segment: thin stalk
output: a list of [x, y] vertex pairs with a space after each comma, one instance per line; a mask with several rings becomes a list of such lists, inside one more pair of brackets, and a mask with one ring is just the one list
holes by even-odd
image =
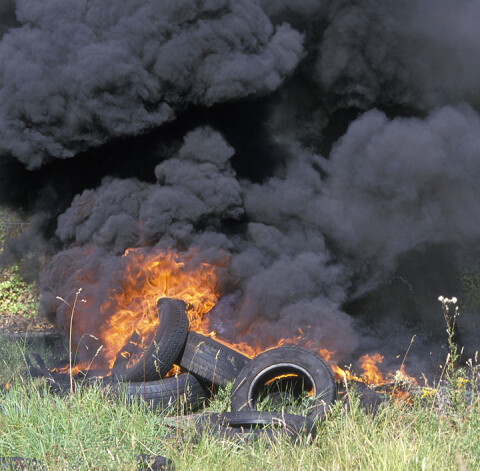
[[70, 308], [71, 312], [69, 330], [69, 369], [70, 391], [72, 398], [73, 396], [73, 386], [72, 363], [72, 342], [73, 320], [76, 306], [78, 299], [78, 297], [82, 290], [80, 287], [76, 292], [74, 302], [72, 306], [64, 299], [58, 296], [56, 298], [62, 301]]

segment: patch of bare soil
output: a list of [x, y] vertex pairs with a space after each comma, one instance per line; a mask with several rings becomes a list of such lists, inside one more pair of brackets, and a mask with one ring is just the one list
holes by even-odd
[[8, 315], [0, 315], [0, 334], [6, 336], [10, 334], [19, 334], [35, 332], [50, 333], [54, 333], [57, 331], [55, 325], [51, 323], [47, 320], [41, 317], [25, 317], [21, 315], [14, 315], [10, 314]]

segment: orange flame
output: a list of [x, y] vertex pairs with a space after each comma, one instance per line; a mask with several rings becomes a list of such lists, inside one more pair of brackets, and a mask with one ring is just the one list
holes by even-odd
[[289, 373], [285, 374], [279, 375], [271, 379], [264, 383], [264, 386], [266, 386], [281, 379], [288, 378], [299, 377], [299, 375], [294, 373]]
[[363, 375], [366, 384], [371, 384], [380, 385], [385, 383], [385, 380], [382, 374], [376, 365], [382, 362], [384, 357], [378, 353], [371, 355], [366, 354], [359, 358], [360, 366], [363, 371]]
[[76, 376], [79, 373], [85, 370], [87, 365], [86, 366], [84, 363], [80, 363], [76, 365], [71, 367], [68, 364], [62, 367], [54, 368], [50, 371], [62, 374], [72, 374], [72, 376]]
[[[387, 381], [376, 365], [383, 361], [383, 357], [378, 353], [371, 355], [366, 354], [359, 358], [360, 366], [364, 373], [360, 376], [352, 374], [349, 370], [345, 370], [336, 365], [331, 365], [336, 381], [352, 381], [361, 382], [368, 385], [378, 385], [385, 384]], [[321, 354], [328, 362], [333, 352], [324, 351], [323, 349]]]
[[[322, 348], [312, 340], [306, 340], [304, 331], [299, 327], [297, 334], [279, 340], [273, 345], [249, 345], [245, 343], [230, 343], [216, 337], [216, 332], [210, 328], [208, 319], [205, 315], [215, 306], [219, 297], [217, 271], [226, 266], [226, 258], [216, 265], [194, 262], [196, 253], [193, 249], [181, 257], [173, 251], [157, 251], [148, 253], [142, 249], [127, 249], [123, 256], [126, 263], [118, 286], [105, 294], [105, 301], [99, 307], [101, 321], [98, 326], [99, 332], [94, 332], [102, 345], [97, 351], [96, 355], [101, 351], [98, 359], [94, 357], [89, 363], [79, 363], [70, 369], [69, 365], [52, 371], [75, 375], [82, 371], [93, 369], [107, 369], [103, 374], [109, 374], [118, 356], [123, 356], [129, 366], [136, 362], [153, 339], [159, 323], [157, 308], [159, 298], [166, 297], [183, 300], [186, 304], [191, 330], [211, 337], [223, 344], [238, 351], [251, 358], [265, 350], [275, 348], [288, 344], [300, 344], [305, 348], [317, 351], [331, 366], [336, 379], [340, 381], [352, 380], [371, 385], [380, 385], [388, 383], [376, 365], [383, 361], [381, 354], [365, 355], [359, 359], [363, 373], [360, 377], [334, 364], [335, 352]], [[75, 338], [80, 339], [88, 332], [75, 332]], [[132, 345], [134, 353], [122, 349], [128, 344]], [[89, 309], [91, 305], [88, 298], [82, 309]], [[169, 374], [178, 374], [179, 368], [175, 366]], [[409, 378], [405, 373], [402, 365], [400, 373]]]
[[407, 375], [403, 362], [398, 370], [393, 374], [389, 374], [387, 379], [378, 369], [377, 364], [383, 362], [383, 357], [378, 353], [371, 355], [366, 354], [359, 358], [360, 366], [364, 373], [360, 376], [353, 375], [349, 370], [344, 370], [336, 365], [331, 365], [336, 380], [341, 382], [350, 381], [360, 382], [370, 386], [386, 386], [381, 390], [375, 389], [379, 393], [389, 394], [395, 401], [402, 401], [408, 403], [413, 403], [411, 395], [407, 392], [399, 389], [408, 385], [417, 385], [417, 381], [414, 378]]
[[176, 376], [182, 373], [182, 370], [180, 366], [174, 364], [172, 367], [163, 378], [163, 379], [171, 377]]
[[157, 303], [160, 298], [165, 297], [183, 300], [186, 304], [191, 330], [198, 330], [204, 319], [204, 315], [211, 310], [218, 300], [216, 267], [205, 263], [187, 268], [188, 256], [181, 261], [176, 253], [170, 252], [159, 252], [147, 255], [140, 249], [128, 249], [124, 255], [128, 261], [121, 290], [114, 293], [101, 309], [113, 312], [99, 334], [105, 350], [105, 356], [111, 369], [118, 354], [135, 332], [139, 335], [141, 350], [150, 343], [159, 324]]
[[[153, 340], [159, 324], [157, 305], [159, 299], [165, 297], [183, 300], [187, 305], [186, 310], [191, 330], [207, 330], [208, 320], [205, 316], [213, 307], [219, 298], [217, 272], [226, 265], [226, 257], [215, 265], [200, 262], [195, 258], [198, 254], [194, 249], [180, 256], [172, 251], [148, 251], [140, 248], [126, 250], [123, 256], [123, 271], [116, 276], [114, 286], [103, 294], [104, 299], [94, 303], [87, 295], [85, 300], [77, 305], [73, 326], [74, 349], [85, 338], [95, 338], [98, 342], [93, 350], [88, 350], [96, 355], [87, 362], [79, 363], [71, 370], [74, 375], [82, 371], [92, 370], [101, 375], [109, 374], [117, 358], [124, 357], [128, 367], [134, 364]], [[95, 276], [84, 277], [83, 281], [93, 286]], [[68, 365], [63, 368], [55, 369], [59, 373], [71, 373]], [[94, 319], [94, 323], [85, 324], [81, 319]], [[94, 292], [93, 288], [84, 292]]]

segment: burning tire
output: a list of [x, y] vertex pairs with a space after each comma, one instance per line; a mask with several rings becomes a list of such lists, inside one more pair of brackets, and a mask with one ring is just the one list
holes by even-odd
[[163, 410], [172, 407], [181, 408], [189, 411], [198, 409], [206, 400], [205, 391], [199, 382], [192, 375], [186, 374], [179, 375], [161, 380], [147, 382], [118, 384], [112, 388], [116, 392], [125, 391], [131, 400], [142, 401], [146, 403], [150, 408]]
[[188, 371], [202, 381], [209, 385], [222, 386], [234, 381], [240, 371], [251, 359], [213, 339], [194, 332], [189, 332], [187, 338], [184, 349], [180, 357], [175, 363]]
[[242, 369], [235, 381], [231, 396], [231, 411], [254, 410], [260, 409], [268, 410], [287, 407], [292, 409], [299, 408], [307, 412], [307, 416], [315, 420], [321, 420], [325, 412], [325, 408], [335, 400], [336, 390], [333, 374], [327, 363], [317, 355], [313, 353], [294, 346], [286, 346], [267, 351], [257, 356]]
[[302, 436], [310, 434], [315, 437], [316, 431], [316, 427], [314, 421], [308, 418], [292, 414], [277, 413], [273, 412], [249, 411], [243, 411], [239, 412], [235, 412], [215, 414], [206, 414], [202, 415], [195, 425], [197, 434], [208, 433], [218, 435], [224, 438], [238, 438], [250, 440], [255, 440], [262, 437], [267, 437], [272, 438], [279, 433], [285, 437], [291, 439], [296, 439]]
[[127, 361], [119, 354], [112, 370], [112, 375], [119, 380], [136, 382], [151, 381], [162, 377], [167, 374], [178, 357], [185, 343], [188, 331], [189, 322], [185, 310], [185, 304], [183, 301], [166, 298], [162, 298], [158, 302], [157, 306], [160, 323], [155, 336], [139, 360], [130, 367]]

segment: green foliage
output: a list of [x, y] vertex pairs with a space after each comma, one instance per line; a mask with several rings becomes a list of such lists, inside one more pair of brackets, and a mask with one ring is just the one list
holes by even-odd
[[18, 267], [14, 266], [4, 271], [0, 279], [0, 315], [7, 315], [9, 314], [22, 315], [26, 317], [32, 317], [37, 314], [38, 304], [38, 296], [35, 284], [28, 283], [21, 278]]
[[230, 403], [230, 397], [233, 385], [233, 383], [228, 383], [225, 388], [220, 388], [214, 395], [212, 391], [210, 394], [211, 399], [209, 405], [209, 410], [220, 413], [228, 411]]
[[24, 230], [27, 225], [22, 219], [19, 215], [5, 208], [0, 208], [0, 248], [4, 244], [7, 239], [11, 239], [16, 237]]
[[[26, 282], [21, 275], [19, 265], [13, 265], [8, 268], [3, 268], [0, 277], [0, 315], [19, 315], [30, 318], [36, 315], [38, 307], [38, 294], [35, 284]], [[5, 242], [18, 236], [26, 226], [19, 215], [0, 207], [0, 254], [3, 249]]]
[[430, 388], [426, 388], [422, 397], [429, 396], [432, 400], [432, 405], [437, 403], [440, 408], [453, 416], [462, 416], [469, 412], [478, 392], [478, 366], [473, 364], [472, 358], [464, 365], [460, 365], [461, 354], [455, 340], [457, 318], [461, 314], [457, 305], [457, 298], [445, 298], [441, 295], [438, 299], [442, 304], [442, 308], [446, 324], [447, 342], [448, 351], [441, 377], [442, 382], [442, 386], [434, 389]]
[[275, 379], [262, 390], [257, 399], [256, 407], [258, 410], [284, 412], [305, 416], [315, 407], [315, 399], [310, 393], [309, 388], [305, 388], [304, 379], [297, 375], [293, 375], [289, 377]]
[[41, 355], [48, 364], [54, 360], [50, 351], [43, 342], [31, 342], [30, 344], [25, 340], [10, 340], [6, 337], [0, 335], [0, 388], [4, 387], [6, 383], [10, 383], [15, 379], [28, 380], [28, 370], [25, 358], [26, 350], [33, 350]]
[[9, 384], [15, 376], [21, 375], [25, 376], [26, 370], [24, 359], [25, 344], [21, 342], [9, 341], [0, 337], [0, 387], [5, 386], [5, 384]]

